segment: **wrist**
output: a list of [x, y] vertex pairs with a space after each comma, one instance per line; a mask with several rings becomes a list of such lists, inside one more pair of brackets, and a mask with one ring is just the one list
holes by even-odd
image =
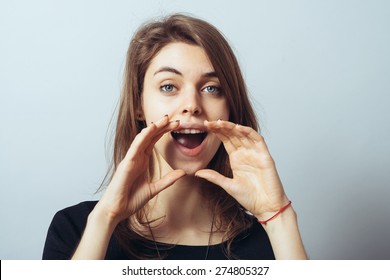
[[96, 206], [91, 212], [88, 217], [88, 218], [87, 222], [90, 223], [98, 225], [103, 228], [104, 228], [111, 233], [112, 233], [117, 225], [118, 225], [119, 221], [120, 220], [116, 219], [114, 215], [110, 215], [109, 212], [105, 211], [98, 206], [100, 205], [96, 205]]
[[104, 214], [99, 207], [95, 206], [95, 207], [88, 216], [86, 226], [79, 244], [75, 252], [72, 257], [72, 259], [104, 259], [105, 257], [109, 242], [115, 228], [117, 225]]
[[297, 214], [291, 206], [288, 208], [266, 224], [262, 224], [262, 225], [268, 236], [270, 240], [276, 259], [292, 259], [296, 260], [301, 259], [307, 259], [307, 255], [305, 251], [304, 247], [299, 230], [297, 218]]
[[283, 228], [294, 226], [297, 226], [297, 215], [295, 211], [292, 206], [293, 205], [289, 205], [285, 210], [279, 213], [273, 217], [273, 216], [268, 215], [265, 217], [272, 217], [272, 219], [271, 219], [265, 223], [261, 223], [260, 221], [264, 221], [264, 215], [258, 216], [260, 217], [256, 216], [256, 217], [262, 225], [265, 230], [267, 231], [280, 230]]
[[286, 199], [285, 202], [276, 208], [277, 210], [273, 212], [265, 212], [258, 215], [254, 215], [257, 217], [259, 223], [265, 225], [270, 221], [274, 219], [278, 216], [282, 214], [287, 208], [291, 207], [292, 202], [290, 200]]

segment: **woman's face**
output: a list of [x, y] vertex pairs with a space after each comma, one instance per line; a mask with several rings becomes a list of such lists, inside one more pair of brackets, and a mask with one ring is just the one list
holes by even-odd
[[205, 168], [215, 154], [221, 142], [214, 134], [207, 132], [203, 124], [205, 120], [228, 120], [229, 112], [227, 101], [220, 88], [220, 84], [212, 65], [203, 49], [197, 46], [179, 42], [168, 44], [155, 56], [145, 74], [142, 96], [142, 107], [145, 120], [148, 125], [160, 119], [167, 114], [170, 120], [180, 120], [180, 125], [174, 132], [165, 134], [154, 146], [157, 151], [173, 169], [182, 169], [189, 174], [194, 174], [197, 170]]

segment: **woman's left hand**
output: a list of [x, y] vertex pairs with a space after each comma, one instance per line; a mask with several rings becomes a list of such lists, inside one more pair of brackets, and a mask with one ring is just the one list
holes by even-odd
[[222, 187], [244, 207], [259, 219], [266, 219], [273, 213], [279, 210], [289, 202], [286, 196], [273, 159], [269, 152], [263, 137], [252, 128], [239, 125], [226, 121], [219, 120], [209, 122], [205, 120], [205, 125], [209, 132], [215, 133], [217, 137], [221, 140], [228, 154], [233, 175], [233, 178], [228, 178], [213, 170], [205, 169], [197, 171], [195, 175], [209, 181]]

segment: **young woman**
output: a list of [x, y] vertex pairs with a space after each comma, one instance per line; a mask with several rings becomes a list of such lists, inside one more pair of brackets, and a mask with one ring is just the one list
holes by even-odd
[[84, 202], [61, 211], [56, 214], [49, 229], [43, 255], [44, 259], [270, 259], [305, 259], [306, 255], [298, 228], [296, 215], [279, 178], [275, 165], [262, 136], [258, 132], [258, 126], [237, 61], [229, 45], [216, 28], [204, 21], [184, 15], [173, 15], [160, 21], [148, 23], [141, 27], [131, 41], [126, 62], [125, 79], [121, 97], [115, 137], [113, 167], [109, 183], [101, 199], [97, 202]]

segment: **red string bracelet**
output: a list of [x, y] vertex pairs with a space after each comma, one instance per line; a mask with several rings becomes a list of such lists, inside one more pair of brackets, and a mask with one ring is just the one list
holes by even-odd
[[291, 205], [292, 201], [289, 201], [289, 203], [283, 207], [270, 218], [266, 220], [262, 221], [258, 220], [259, 222], [260, 223], [266, 225], [267, 223], [268, 222], [273, 219], [284, 211]]

